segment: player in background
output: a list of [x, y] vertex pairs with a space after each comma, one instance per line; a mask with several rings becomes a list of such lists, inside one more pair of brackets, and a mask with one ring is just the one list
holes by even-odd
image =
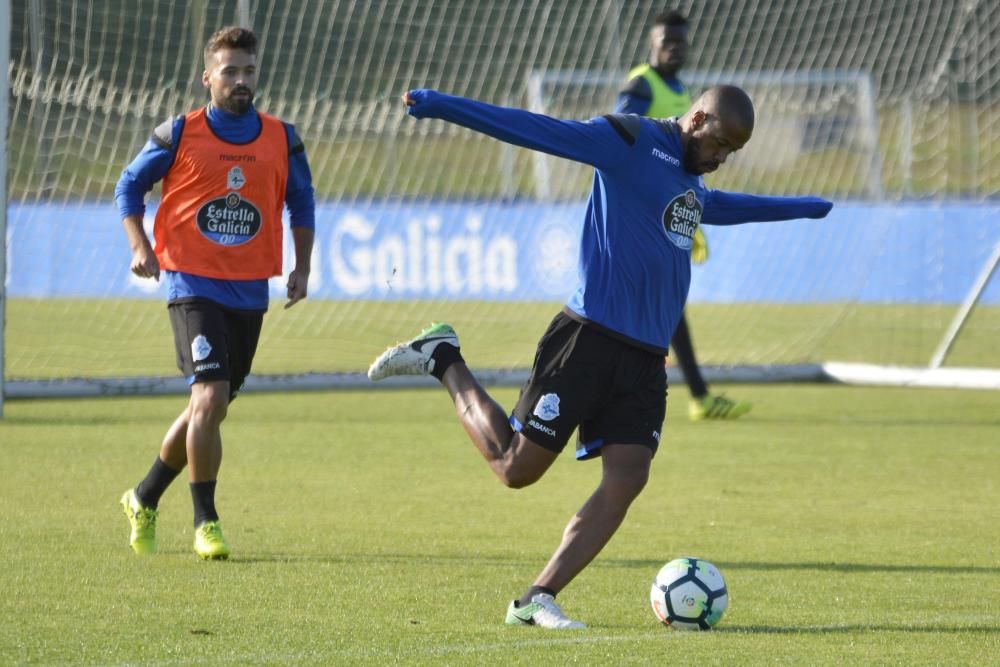
[[[314, 197], [309, 167], [302, 142], [291, 125], [256, 110], [253, 103], [258, 80], [256, 35], [244, 28], [226, 27], [213, 34], [205, 46], [202, 82], [211, 97], [208, 105], [161, 124], [118, 181], [115, 197], [132, 253], [130, 269], [138, 277], [158, 279], [162, 269], [168, 288], [168, 309], [175, 341], [177, 364], [192, 388], [188, 404], [168, 429], [153, 465], [137, 486], [126, 491], [120, 501], [131, 526], [130, 545], [138, 555], [157, 551], [156, 527], [159, 499], [170, 484], [186, 465], [194, 511], [194, 551], [204, 559], [226, 559], [231, 552], [222, 532], [215, 504], [215, 490], [222, 457], [221, 424], [251, 368], [268, 299], [268, 278], [282, 274], [282, 207], [288, 205], [296, 262], [288, 278], [286, 309], [306, 297], [314, 232]], [[162, 179], [162, 198], [154, 222], [155, 252], [143, 228], [145, 194]]]
[[373, 381], [394, 375], [431, 374], [443, 384], [453, 400], [458, 419], [495, 475], [507, 486], [518, 489], [540, 480], [578, 427], [577, 459], [602, 458], [602, 478], [597, 488], [566, 526], [560, 546], [523, 596], [509, 604], [505, 623], [557, 629], [585, 627], [564, 614], [554, 599], [604, 547], [647, 482], [651, 461], [660, 441], [665, 412], [667, 381], [663, 359], [686, 300], [690, 279], [692, 238], [700, 223], [725, 224], [826, 216], [833, 204], [815, 197], [772, 197], [728, 193], [706, 188], [701, 175], [715, 170], [750, 139], [754, 123], [753, 103], [739, 87], [721, 86], [707, 90], [680, 119], [649, 119], [635, 115], [613, 114], [584, 121], [568, 121], [425, 90], [412, 90], [403, 96], [409, 114], [417, 118], [439, 118], [516, 145], [592, 165], [595, 171], [579, 249], [578, 287], [540, 340], [530, 376], [510, 417], [475, 380], [461, 355], [457, 333], [447, 324], [434, 325], [411, 340], [388, 349], [374, 361], [367, 373]]
[[[682, 116], [690, 107], [692, 102], [689, 90], [678, 77], [678, 72], [686, 64], [688, 49], [688, 21], [680, 12], [669, 10], [656, 15], [650, 33], [650, 51], [648, 63], [636, 66], [629, 72], [627, 86], [619, 93], [616, 113], [632, 113], [655, 118], [673, 118]], [[670, 343], [691, 393], [688, 409], [689, 418], [693, 421], [708, 419], [731, 419], [740, 417], [752, 408], [749, 402], [732, 400], [724, 396], [711, 394], [697, 362], [686, 317], [682, 314]], [[694, 235], [691, 255], [693, 264], [701, 264], [708, 260], [708, 244], [700, 228]]]

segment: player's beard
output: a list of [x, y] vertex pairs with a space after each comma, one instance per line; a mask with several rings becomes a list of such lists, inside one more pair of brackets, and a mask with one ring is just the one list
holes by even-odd
[[714, 171], [719, 167], [718, 163], [699, 161], [699, 151], [701, 144], [700, 140], [695, 137], [689, 137], [684, 153], [684, 165], [686, 170], [692, 174], [701, 175], [709, 172]]
[[[230, 94], [221, 100], [218, 105], [223, 110], [231, 114], [238, 115], [246, 113], [252, 105], [254, 96], [252, 91], [247, 88], [242, 87], [233, 89]], [[237, 93], [245, 93], [244, 97], [237, 97]]]
[[682, 57], [672, 57], [664, 60], [656, 67], [658, 73], [665, 79], [676, 78], [678, 73], [685, 65], [685, 59]]

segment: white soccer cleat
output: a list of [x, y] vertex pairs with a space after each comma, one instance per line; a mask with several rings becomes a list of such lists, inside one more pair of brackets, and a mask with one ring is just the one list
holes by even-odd
[[450, 325], [443, 323], [437, 323], [426, 329], [410, 341], [400, 343], [382, 353], [371, 365], [367, 373], [369, 378], [374, 381], [397, 375], [423, 375], [431, 373], [434, 368], [434, 361], [431, 356], [438, 345], [443, 343], [459, 348], [459, 341], [456, 333]]
[[532, 625], [547, 629], [586, 629], [586, 624], [566, 617], [561, 608], [554, 600], [553, 596], [543, 593], [538, 593], [532, 597], [531, 602], [520, 608], [516, 600], [511, 602], [508, 608], [505, 623], [509, 625]]

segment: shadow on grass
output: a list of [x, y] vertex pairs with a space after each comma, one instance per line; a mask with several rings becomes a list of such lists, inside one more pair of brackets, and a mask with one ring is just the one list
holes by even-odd
[[[826, 425], [840, 427], [855, 427], [868, 428], [872, 426], [891, 427], [923, 427], [927, 426], [942, 427], [965, 427], [1000, 426], [1000, 420], [992, 418], [946, 419], [931, 417], [906, 417], [902, 416], [898, 418], [875, 416], [870, 417], [858, 416], [827, 418], [813, 414], [798, 416], [774, 416], [754, 414], [750, 419], [745, 418], [740, 422], [745, 424], [772, 425]], [[732, 425], [732, 420], [724, 423]]]
[[[713, 561], [722, 570], [797, 571], [801, 570], [852, 573], [897, 573], [1000, 574], [1000, 566], [933, 565], [927, 564], [853, 563], [821, 562], [759, 562], [755, 561], [739, 562]], [[660, 561], [637, 559], [610, 559], [593, 562], [595, 567], [654, 568], [663, 565]]]
[[[300, 554], [262, 554], [235, 556], [229, 562], [241, 564], [282, 563], [364, 563], [368, 564], [391, 563], [404, 563], [410, 565], [450, 563], [462, 563], [479, 566], [538, 564], [539, 559], [514, 556], [503, 554], [430, 554], [408, 553], [305, 555]], [[852, 573], [887, 573], [1000, 574], [1000, 567], [996, 566], [875, 564], [862, 563], [784, 562], [734, 562], [716, 561], [721, 570], [748, 570], [771, 571], [801, 570]], [[636, 568], [655, 570], [663, 565], [663, 560], [629, 559], [598, 559], [590, 565], [595, 568]]]
[[923, 633], [934, 634], [938, 633], [981, 634], [1000, 634], [1000, 627], [996, 626], [973, 625], [967, 626], [944, 625], [868, 624], [839, 624], [835, 625], [809, 626], [763, 626], [759, 625], [737, 626], [724, 626], [714, 629], [712, 633], [735, 634], [764, 634], [797, 635], [849, 633], [883, 632]]
[[64, 428], [69, 427], [119, 426], [138, 425], [148, 425], [151, 421], [157, 424], [171, 419], [170, 414], [179, 413], [184, 407], [184, 403], [178, 403], [175, 409], [160, 416], [115, 414], [84, 416], [48, 415], [13, 415], [7, 414], [0, 423], [12, 426], [39, 426]]
[[235, 564], [301, 563], [320, 563], [331, 564], [360, 563], [373, 565], [382, 564], [405, 564], [414, 565], [427, 564], [438, 565], [442, 563], [466, 563], [472, 565], [496, 565], [500, 564], [519, 565], [538, 561], [495, 555], [480, 555], [460, 554], [449, 555], [437, 554], [392, 554], [388, 553], [374, 554], [342, 554], [332, 553], [328, 555], [278, 554], [257, 554], [244, 557], [234, 555], [228, 562]]

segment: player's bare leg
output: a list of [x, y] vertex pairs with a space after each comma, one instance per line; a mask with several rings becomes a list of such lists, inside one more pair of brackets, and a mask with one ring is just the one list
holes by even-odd
[[181, 471], [187, 464], [187, 432], [190, 415], [190, 404], [174, 421], [164, 436], [159, 455], [161, 461], [174, 470]]
[[521, 598], [510, 603], [505, 622], [509, 625], [530, 625], [551, 629], [578, 629], [586, 627], [582, 622], [567, 617], [555, 600], [555, 596], [579, 574], [605, 546], [621, 524], [633, 500], [639, 495], [647, 480], [652, 454], [651, 449], [638, 445], [606, 445], [602, 448], [603, 476], [600, 485], [564, 530], [562, 542], [534, 583]]
[[602, 446], [603, 476], [598, 488], [566, 526], [561, 544], [535, 581], [535, 585], [550, 589], [558, 593], [567, 585], [592, 561], [608, 542], [622, 523], [631, 504], [643, 489], [647, 481], [653, 452], [643, 445], [619, 445]]
[[375, 359], [368, 370], [368, 377], [375, 381], [402, 375], [433, 375], [446, 387], [454, 402], [459, 419], [477, 448], [500, 480], [510, 488], [521, 488], [538, 480], [555, 460], [557, 454], [530, 441], [520, 434], [515, 433], [509, 424], [506, 413], [486, 392], [476, 380], [461, 357], [457, 333], [447, 323], [435, 323], [410, 340], [391, 346]]
[[228, 412], [230, 389], [228, 381], [212, 381], [193, 384], [186, 433], [186, 447], [188, 462], [188, 471], [195, 517], [195, 533], [194, 550], [201, 557], [207, 559], [225, 559], [230, 555], [230, 549], [222, 534], [214, 504], [215, 487], [222, 458], [221, 424]]
[[449, 366], [441, 381], [452, 397], [458, 418], [474, 444], [497, 477], [509, 488], [521, 488], [537, 482], [556, 459], [559, 454], [534, 443], [512, 429], [505, 411], [482, 387], [474, 377], [464, 362], [457, 362]]
[[227, 415], [229, 400], [229, 382], [224, 380], [192, 384], [191, 388], [192, 392], [188, 410], [188, 421], [186, 429], [186, 452], [189, 465], [189, 480], [193, 483], [217, 480], [222, 458], [221, 424]]

